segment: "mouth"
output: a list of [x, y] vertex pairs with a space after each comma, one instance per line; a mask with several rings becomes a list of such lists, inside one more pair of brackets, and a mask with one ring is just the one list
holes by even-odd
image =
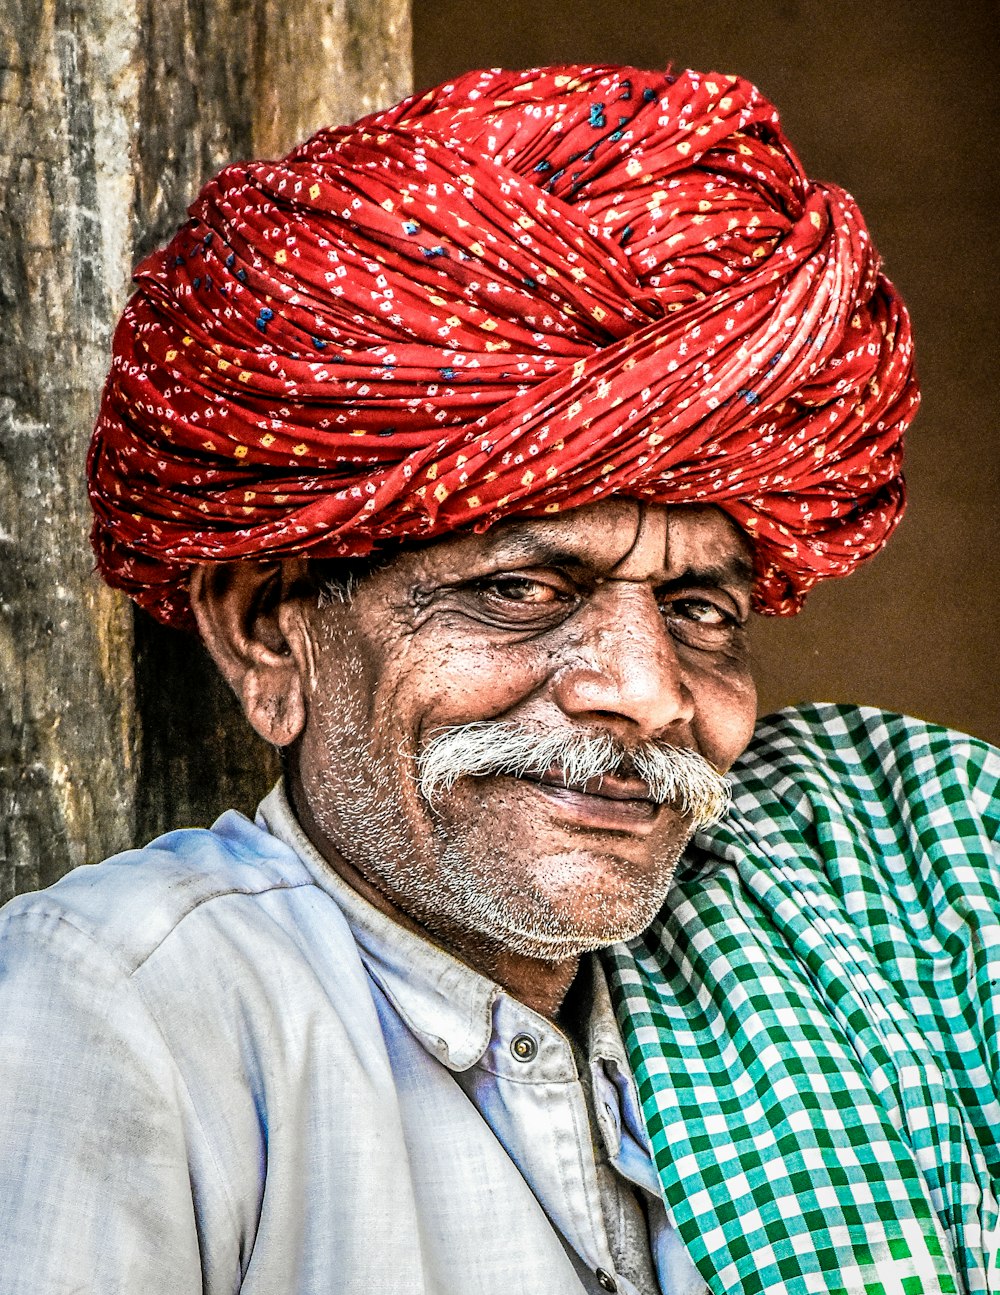
[[642, 779], [609, 774], [590, 779], [582, 783], [567, 783], [561, 769], [554, 767], [542, 773], [525, 772], [516, 780], [528, 784], [576, 827], [643, 835], [652, 830], [661, 815], [668, 807], [651, 799], [648, 786]]

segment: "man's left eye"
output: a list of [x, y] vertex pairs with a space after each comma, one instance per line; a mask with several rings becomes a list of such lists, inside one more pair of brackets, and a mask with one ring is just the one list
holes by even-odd
[[735, 623], [735, 617], [710, 601], [697, 598], [671, 599], [666, 608], [675, 615], [684, 617], [701, 625], [712, 626], [728, 626]]
[[710, 599], [695, 597], [674, 597], [665, 599], [662, 605], [663, 614], [672, 635], [679, 641], [693, 648], [703, 650], [718, 650], [730, 648], [742, 629], [741, 618], [732, 611]]

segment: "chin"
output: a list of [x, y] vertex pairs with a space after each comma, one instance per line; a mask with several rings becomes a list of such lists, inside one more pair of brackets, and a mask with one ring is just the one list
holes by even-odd
[[566, 914], [561, 922], [533, 921], [529, 914], [522, 915], [523, 925], [510, 924], [493, 935], [509, 952], [546, 962], [557, 962], [636, 938], [646, 929], [659, 910], [659, 903], [651, 909], [635, 910], [613, 914], [604, 913], [599, 920], [574, 920]]
[[662, 907], [680, 850], [643, 867], [612, 853], [575, 849], [537, 855], [526, 866], [525, 861], [493, 857], [492, 878], [502, 878], [506, 885], [484, 887], [480, 880], [475, 907], [464, 914], [466, 923], [480, 935], [514, 953], [551, 963], [636, 937], [647, 927]]
[[674, 875], [681, 848], [674, 848], [668, 854], [639, 865], [614, 854], [575, 851], [570, 855], [540, 860], [531, 880], [546, 894], [552, 911], [560, 914], [568, 927], [608, 943], [637, 934], [651, 922], [662, 906]]
[[522, 800], [518, 784], [493, 800], [478, 787], [476, 801], [470, 803], [458, 788], [437, 804], [426, 853], [433, 858], [435, 912], [422, 915], [426, 925], [440, 924], [511, 952], [551, 963], [635, 937], [649, 925], [662, 907], [681, 853], [690, 835], [690, 822], [663, 805], [653, 831], [596, 830], [589, 823], [567, 822], [561, 803], [552, 813], [550, 798]]

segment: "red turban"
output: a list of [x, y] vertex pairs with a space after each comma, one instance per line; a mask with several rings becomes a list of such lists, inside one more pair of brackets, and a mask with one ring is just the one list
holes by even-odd
[[193, 562], [307, 554], [330, 558], [491, 524], [512, 514], [545, 515], [616, 495], [670, 504], [709, 503], [723, 508], [755, 543], [757, 609], [792, 613], [815, 581], [844, 574], [883, 545], [902, 511], [901, 436], [917, 405], [909, 322], [849, 194], [806, 178], [769, 102], [742, 78], [688, 71], [676, 76], [624, 68], [557, 67], [527, 72], [476, 71], [350, 126], [321, 131], [281, 161], [232, 164], [207, 184], [172, 243], [143, 261], [120, 325], [89, 460], [95, 550], [104, 576], [166, 622], [188, 622], [187, 575]]

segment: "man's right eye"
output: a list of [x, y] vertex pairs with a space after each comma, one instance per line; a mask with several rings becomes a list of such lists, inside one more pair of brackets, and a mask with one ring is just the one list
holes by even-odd
[[490, 577], [476, 582], [475, 587], [477, 591], [489, 597], [521, 604], [543, 606], [566, 600], [567, 595], [546, 582], [534, 578], [519, 576]]
[[472, 581], [466, 586], [467, 596], [471, 595], [480, 614], [500, 625], [544, 628], [557, 623], [572, 611], [579, 598], [572, 586], [555, 575], [537, 576], [525, 573], [493, 575]]

